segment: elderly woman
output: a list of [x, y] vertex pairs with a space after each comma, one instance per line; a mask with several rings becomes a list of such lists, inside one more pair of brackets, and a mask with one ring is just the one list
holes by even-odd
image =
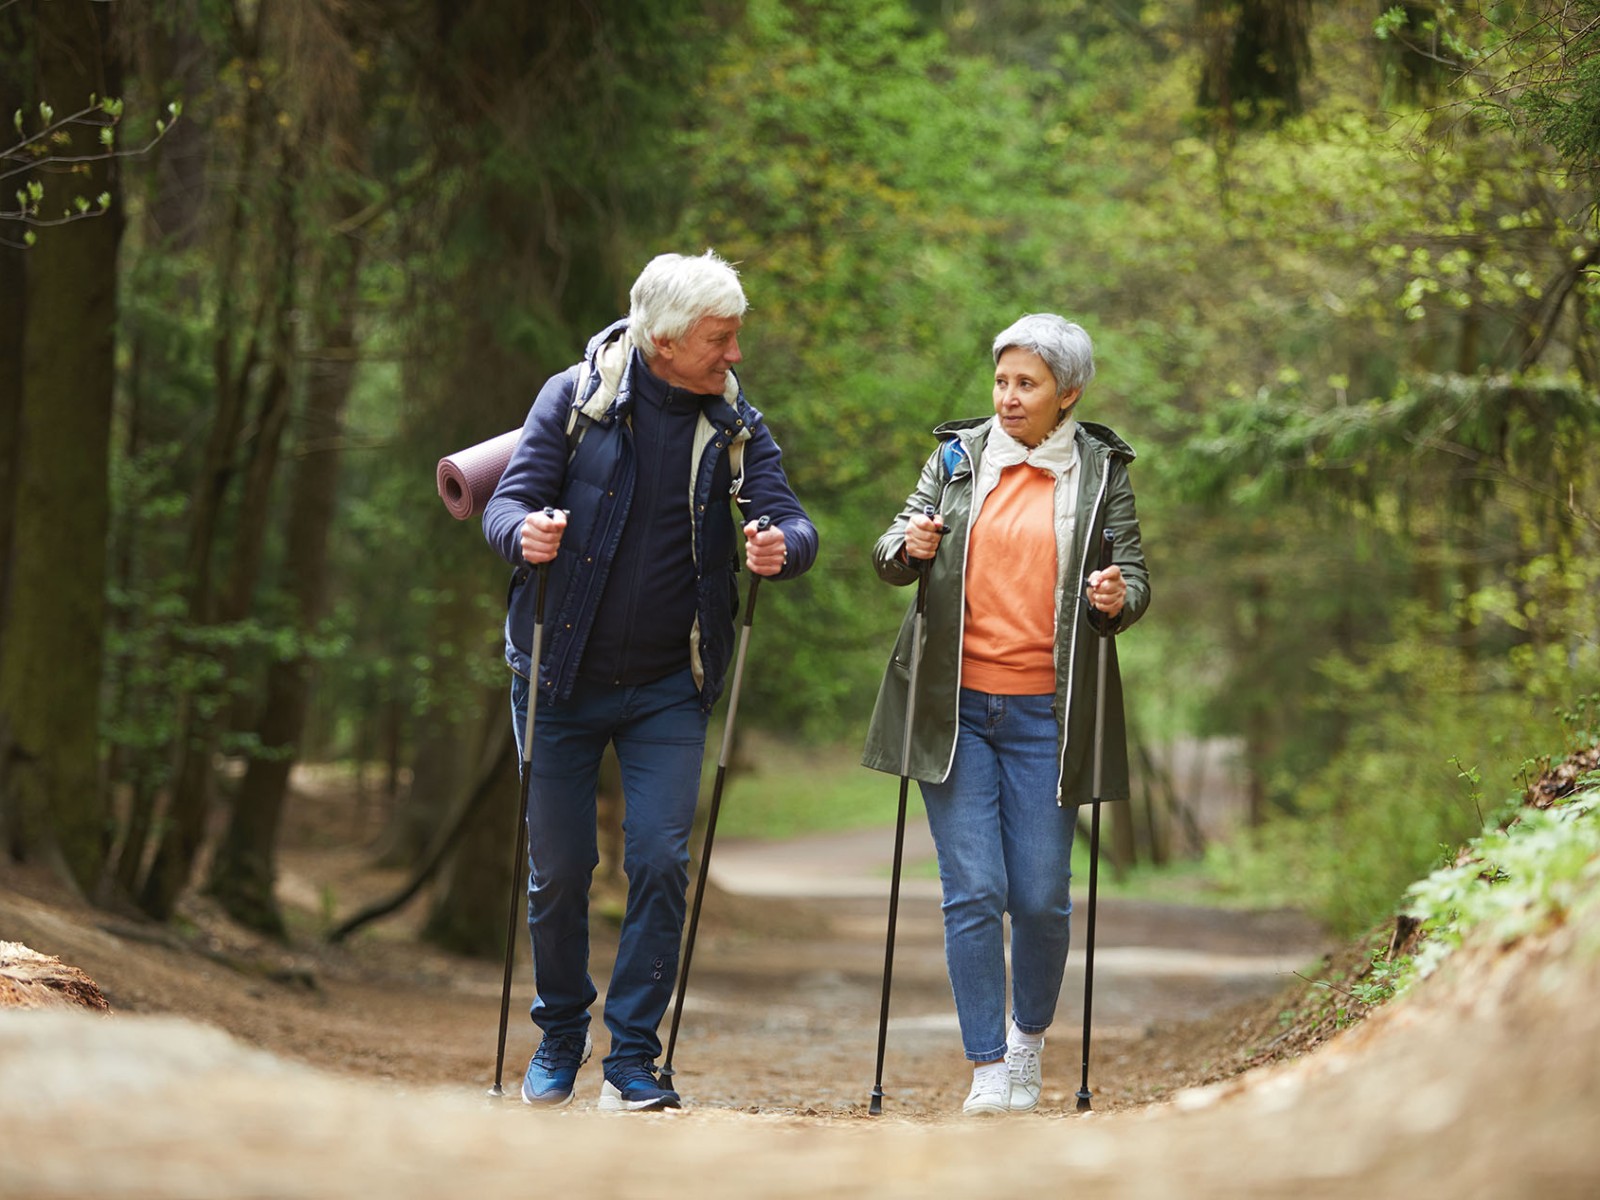
[[[1135, 454], [1111, 429], [1076, 419], [1078, 401], [1094, 373], [1091, 341], [1082, 328], [1054, 314], [1028, 314], [994, 339], [993, 416], [948, 422], [934, 431], [942, 443], [924, 465], [914, 493], [875, 547], [876, 570], [889, 584], [908, 585], [926, 570], [926, 610], [908, 763], [902, 766], [913, 621], [909, 611], [880, 690], [862, 762], [872, 768], [918, 779], [938, 856], [948, 967], [966, 1059], [975, 1066], [965, 1114], [999, 1114], [1036, 1108], [1042, 1088], [1040, 1053], [1057, 1004], [1068, 949], [1070, 857], [1078, 805], [1091, 800], [1097, 638], [1127, 629], [1148, 606], [1150, 592], [1128, 466]], [[1101, 799], [1126, 798], [1128, 776], [1121, 687], [1109, 641]], [[1102, 572], [1088, 559], [1107, 528], [1115, 531], [1115, 562]], [[1010, 1020], [1006, 1012], [1005, 913], [1011, 920]]]

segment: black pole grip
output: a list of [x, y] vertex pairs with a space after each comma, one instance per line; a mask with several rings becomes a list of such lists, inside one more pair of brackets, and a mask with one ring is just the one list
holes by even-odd
[[1103, 571], [1112, 566], [1113, 556], [1113, 550], [1116, 536], [1114, 531], [1108, 528], [1103, 531], [1099, 555], [1098, 570]]
[[[932, 560], [919, 558], [911, 560], [914, 569], [918, 574], [915, 601], [915, 611], [919, 616], [925, 613], [926, 605], [926, 595], [928, 574]], [[923, 515], [930, 519], [936, 518], [936, 511], [933, 505], [924, 505]], [[935, 527], [941, 537], [945, 531], [943, 525]]]
[[[745, 610], [742, 624], [747, 629], [752, 625], [759, 582], [762, 577], [752, 571], [751, 584], [747, 594]], [[772, 521], [769, 515], [762, 515], [756, 522], [758, 533], [771, 527]]]

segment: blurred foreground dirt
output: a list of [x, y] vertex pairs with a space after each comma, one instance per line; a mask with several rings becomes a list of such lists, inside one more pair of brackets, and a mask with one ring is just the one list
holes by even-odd
[[[412, 919], [373, 927], [339, 948], [299, 935], [287, 949], [250, 940], [191, 904], [179, 929], [161, 929], [84, 908], [36, 873], [0, 872], [0, 936], [83, 970], [109, 999], [114, 1014], [0, 1008], [0, 1197], [423, 1197], [533, 1194], [632, 1198], [667, 1191], [699, 1197], [1001, 1197], [1073, 1190], [1094, 1197], [1597, 1197], [1600, 1188], [1600, 904], [1592, 903], [1566, 926], [1510, 947], [1473, 946], [1410, 996], [1304, 1055], [1219, 1081], [1239, 1044], [1272, 1026], [1282, 991], [1323, 949], [1316, 930], [1295, 916], [1102, 901], [1097, 956], [1092, 1115], [1076, 1115], [1082, 964], [1076, 949], [1046, 1053], [1046, 1096], [1038, 1114], [978, 1123], [955, 1116], [966, 1082], [942, 958], [935, 887], [910, 880], [902, 902], [883, 1117], [869, 1117], [886, 903], [881, 878], [837, 869], [850, 847], [818, 844], [811, 857], [835, 865], [809, 895], [803, 861], [781, 869], [762, 848], [727, 847], [729, 890], [709, 897], [676, 1060], [683, 1113], [616, 1117], [594, 1111], [598, 1065], [584, 1068], [575, 1105], [554, 1114], [490, 1099], [500, 966], [443, 956], [412, 941]], [[349, 905], [393, 885], [357, 849], [304, 848], [287, 858], [283, 893], [311, 905], [332, 886]], [[521, 960], [504, 1076], [513, 1096], [533, 1041]], [[601, 934], [594, 971], [603, 985], [609, 947]]]

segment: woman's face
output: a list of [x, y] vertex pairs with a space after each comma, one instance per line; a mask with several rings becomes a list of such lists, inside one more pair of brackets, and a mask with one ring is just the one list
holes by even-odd
[[1002, 352], [995, 369], [993, 398], [995, 410], [1005, 431], [1014, 439], [1031, 448], [1040, 444], [1056, 426], [1064, 410], [1076, 400], [1079, 390], [1059, 395], [1056, 381], [1042, 358], [1035, 352], [1019, 347], [1008, 347]]

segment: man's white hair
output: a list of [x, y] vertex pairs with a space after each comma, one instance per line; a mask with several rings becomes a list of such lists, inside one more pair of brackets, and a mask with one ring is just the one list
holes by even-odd
[[639, 275], [630, 292], [630, 332], [637, 347], [648, 359], [656, 355], [656, 338], [672, 341], [683, 338], [702, 317], [743, 317], [748, 303], [734, 268], [710, 249], [704, 255], [692, 257], [674, 253], [662, 254], [651, 260]]

